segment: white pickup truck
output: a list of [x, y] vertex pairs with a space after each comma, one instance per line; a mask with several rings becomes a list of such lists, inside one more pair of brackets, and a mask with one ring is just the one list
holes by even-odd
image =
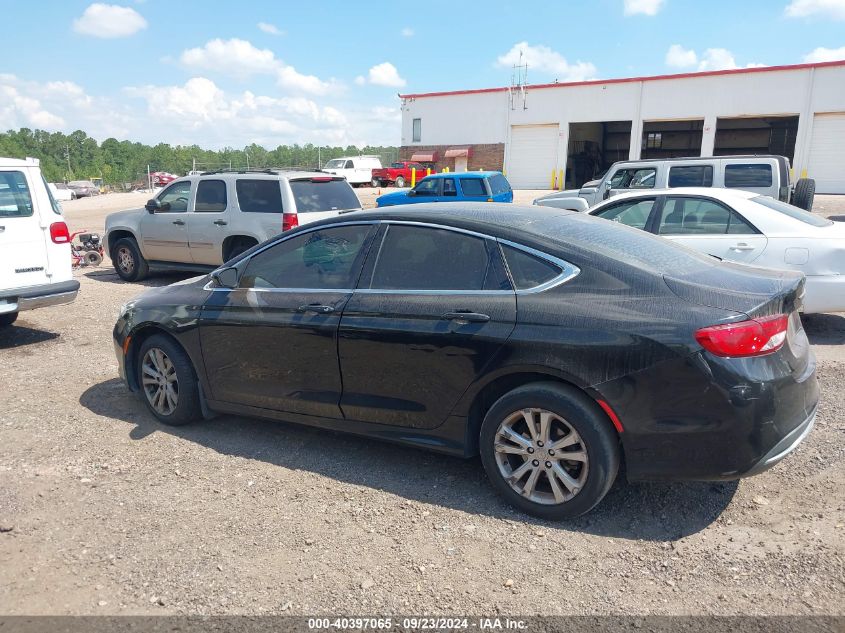
[[69, 229], [64, 221], [59, 203], [55, 201], [41, 173], [39, 160], [0, 158], [0, 327], [9, 326], [16, 320], [19, 312], [41, 307], [72, 302], [77, 296], [80, 283], [72, 278], [70, 240]]

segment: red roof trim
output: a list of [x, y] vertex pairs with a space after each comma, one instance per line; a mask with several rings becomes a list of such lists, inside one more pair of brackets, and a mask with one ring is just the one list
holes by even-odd
[[[837, 61], [788, 65], [758, 67], [685, 73], [676, 74], [586, 81], [539, 84], [526, 86], [530, 90], [538, 89], [611, 84], [692, 78], [725, 75], [766, 72], [787, 71], [828, 67], [845, 66], [845, 60]], [[490, 88], [410, 94], [399, 94], [401, 99], [414, 98], [463, 95], [500, 92], [508, 91], [507, 87]]]

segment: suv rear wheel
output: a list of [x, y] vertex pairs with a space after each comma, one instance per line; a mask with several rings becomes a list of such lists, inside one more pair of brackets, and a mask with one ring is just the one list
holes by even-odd
[[813, 206], [815, 190], [815, 181], [812, 179], [803, 178], [798, 180], [795, 186], [792, 198], [792, 204], [807, 211], [811, 211]]
[[18, 317], [18, 312], [13, 312], [9, 313], [0, 314], [0, 327], [10, 326], [15, 322]]
[[552, 520], [577, 517], [589, 511], [602, 500], [615, 480], [619, 464], [618, 439], [609, 422], [586, 395], [572, 387], [551, 382], [531, 384], [515, 389], [499, 399], [486, 414], [480, 431], [480, 450], [482, 462], [494, 488], [511, 503], [529, 514]]
[[113, 247], [111, 255], [114, 267], [117, 273], [123, 280], [131, 282], [143, 280], [148, 274], [149, 270], [148, 264], [141, 254], [136, 241], [132, 238], [122, 238], [117, 241]]

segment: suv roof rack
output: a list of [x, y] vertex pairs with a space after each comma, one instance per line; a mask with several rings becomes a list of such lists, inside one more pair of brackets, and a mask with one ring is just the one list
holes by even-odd
[[321, 169], [309, 167], [274, 167], [272, 168], [252, 168], [248, 169], [242, 168], [227, 168], [200, 172], [199, 175], [228, 174], [264, 174], [275, 175], [284, 172], [309, 172], [328, 173]]

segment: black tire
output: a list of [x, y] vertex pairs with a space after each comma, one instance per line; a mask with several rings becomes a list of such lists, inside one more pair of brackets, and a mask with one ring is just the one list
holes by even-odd
[[[482, 462], [493, 487], [509, 502], [526, 513], [548, 520], [557, 520], [577, 517], [594, 508], [605, 496], [614, 482], [619, 468], [620, 454], [618, 437], [611, 423], [595, 402], [574, 387], [552, 382], [540, 382], [526, 385], [513, 390], [495, 402], [485, 416], [480, 433], [480, 453]], [[583, 463], [568, 462], [566, 467], [578, 469], [584, 477], [582, 485], [574, 494], [568, 489], [571, 498], [559, 503], [545, 503], [530, 499], [514, 490], [500, 469], [497, 454], [504, 459], [525, 459], [518, 456], [509, 457], [495, 450], [496, 438], [501, 424], [524, 409], [543, 409], [559, 417], [580, 436], [580, 440], [573, 448], [581, 447], [578, 453], [586, 453], [587, 461]], [[557, 459], [562, 466], [561, 456], [567, 449], [559, 449], [554, 457], [549, 457], [544, 450], [552, 445], [548, 445], [543, 449], [531, 449], [535, 457], [551, 465]], [[549, 476], [541, 463], [536, 490], [549, 496], [551, 492], [542, 492], [543, 487], [551, 491]], [[569, 435], [560, 435], [557, 440]]]
[[[202, 418], [198, 383], [195, 371], [190, 359], [183, 349], [172, 339], [165, 335], [157, 334], [150, 337], [143, 342], [136, 356], [137, 362], [136, 370], [142, 398], [150, 412], [163, 424], [174, 426], [186, 425]], [[152, 349], [162, 352], [175, 370], [176, 380], [176, 406], [169, 412], [157, 410], [153, 403], [153, 397], [144, 382], [144, 365], [148, 354]], [[157, 387], [151, 385], [149, 389], [154, 391]]]
[[382, 186], [380, 180], [374, 177], [371, 181], [371, 185], [373, 188], [377, 188]]
[[116, 242], [111, 252], [111, 256], [114, 268], [117, 273], [124, 281], [133, 282], [142, 280], [147, 277], [149, 270], [149, 266], [147, 261], [143, 257], [134, 238], [122, 238]]
[[401, 188], [405, 187], [406, 182], [405, 181], [404, 177], [400, 176], [396, 178], [395, 183], [394, 183], [396, 187]]
[[802, 178], [797, 181], [793, 192], [791, 204], [807, 211], [812, 211], [816, 185], [813, 179]]
[[10, 326], [17, 320], [19, 312], [13, 312], [9, 313], [0, 314], [0, 327], [5, 327]]

